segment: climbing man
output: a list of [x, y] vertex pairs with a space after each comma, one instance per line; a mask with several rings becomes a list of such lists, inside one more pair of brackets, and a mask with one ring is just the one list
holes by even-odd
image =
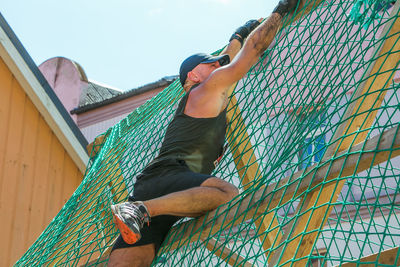
[[238, 189], [232, 184], [211, 175], [216, 163], [222, 154], [226, 130], [226, 109], [229, 95], [229, 88], [242, 78], [257, 61], [273, 40], [277, 31], [281, 25], [283, 16], [295, 9], [298, 0], [281, 0], [270, 16], [262, 24], [253, 19], [237, 29], [231, 37], [227, 46], [220, 56], [213, 56], [205, 54], [196, 54], [187, 58], [180, 67], [180, 81], [186, 93], [182, 99], [171, 122], [168, 127], [158, 156], [138, 175], [130, 201], [111, 206], [115, 222], [121, 233], [114, 246], [108, 262], [108, 266], [150, 266], [163, 241], [173, 224], [182, 217], [194, 217], [202, 215], [233, 199], [238, 193]]

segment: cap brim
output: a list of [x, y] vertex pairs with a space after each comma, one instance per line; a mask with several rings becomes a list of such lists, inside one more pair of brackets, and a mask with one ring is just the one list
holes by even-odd
[[201, 63], [212, 63], [218, 61], [219, 61], [221, 66], [228, 64], [229, 64], [230, 60], [230, 59], [229, 55], [225, 54], [226, 55], [215, 56], [211, 56], [208, 58], [202, 61]]

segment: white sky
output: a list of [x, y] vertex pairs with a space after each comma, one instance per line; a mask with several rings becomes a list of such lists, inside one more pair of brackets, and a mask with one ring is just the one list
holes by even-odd
[[250, 19], [255, 19], [268, 16], [279, 0], [140, 0], [68, 0], [64, 1], [46, 0], [1, 0], [0, 11], [37, 65], [52, 57], [61, 56], [75, 61], [81, 65], [89, 78], [122, 90], [128, 90], [157, 80], [165, 76], [178, 74], [180, 64], [186, 57], [198, 52], [210, 53], [224, 46], [235, 29]]

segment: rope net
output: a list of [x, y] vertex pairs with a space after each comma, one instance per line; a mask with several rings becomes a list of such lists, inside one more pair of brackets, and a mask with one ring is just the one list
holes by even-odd
[[[400, 86], [395, 80], [399, 59], [399, 3], [377, 0], [327, 0], [306, 2], [296, 18], [286, 18], [285, 27], [276, 35], [276, 40], [245, 77], [237, 84], [228, 109], [229, 127], [226, 140], [229, 146], [214, 174], [236, 185], [240, 190], [240, 195], [227, 204], [199, 218], [181, 220], [173, 227], [152, 265], [183, 266], [265, 266], [300, 265], [331, 266], [352, 262], [361, 263], [366, 256], [376, 254], [368, 263], [376, 263], [388, 258], [388, 250], [394, 260], [400, 257], [397, 247], [400, 243], [400, 147]], [[183, 93], [178, 80], [172, 85], [137, 109], [97, 139], [83, 181], [62, 209], [38, 239], [16, 264], [22, 266], [45, 265], [98, 265], [106, 262], [110, 247], [119, 233], [112, 221], [110, 204], [126, 201], [133, 188], [136, 175], [156, 156], [168, 124]]]

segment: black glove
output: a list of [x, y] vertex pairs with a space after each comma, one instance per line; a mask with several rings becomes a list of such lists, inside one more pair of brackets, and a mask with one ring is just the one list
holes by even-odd
[[299, 0], [280, 0], [280, 1], [274, 10], [273, 13], [277, 13], [281, 15], [282, 17], [286, 15], [288, 13], [292, 11], [296, 8], [298, 1]]
[[237, 29], [236, 30], [229, 40], [229, 42], [233, 40], [234, 39], [236, 39], [240, 41], [243, 46], [243, 44], [244, 39], [261, 23], [256, 20], [249, 20], [242, 26]]

